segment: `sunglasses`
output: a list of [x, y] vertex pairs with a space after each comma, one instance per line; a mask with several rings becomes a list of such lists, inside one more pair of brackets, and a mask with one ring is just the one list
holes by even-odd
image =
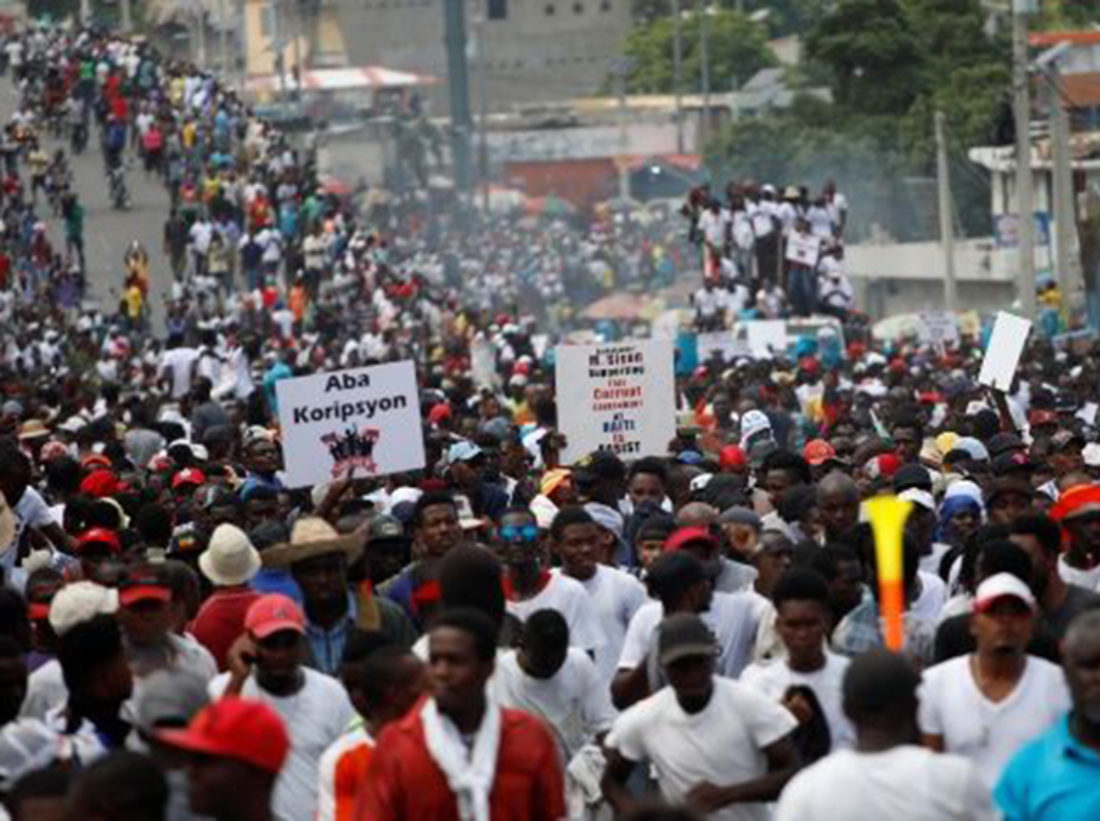
[[532, 543], [537, 541], [538, 537], [538, 529], [536, 525], [527, 525], [519, 527], [509, 525], [503, 526], [500, 530], [500, 536], [503, 541], [511, 543]]

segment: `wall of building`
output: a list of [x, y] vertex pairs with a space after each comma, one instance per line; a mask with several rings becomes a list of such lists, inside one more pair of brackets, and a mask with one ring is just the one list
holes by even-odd
[[[484, 35], [480, 50], [486, 60], [484, 83], [491, 106], [495, 110], [518, 104], [580, 96], [597, 91], [607, 74], [607, 60], [617, 54], [630, 25], [630, 0], [486, 0], [466, 3], [468, 38], [475, 41], [476, 20], [491, 12], [504, 16], [484, 22]], [[349, 62], [354, 65], [374, 64], [447, 78], [444, 40], [444, 12], [442, 0], [335, 0], [347, 43]], [[475, 113], [479, 107], [481, 80], [476, 55], [470, 60], [470, 92]], [[446, 84], [442, 84], [432, 95], [433, 113], [441, 114], [446, 112]]]
[[[852, 278], [859, 306], [877, 317], [897, 313], [942, 308], [945, 261], [941, 245], [937, 242], [849, 245], [845, 252], [845, 265]], [[955, 244], [955, 259], [960, 309], [993, 310], [1008, 306], [1015, 298], [1016, 287], [1008, 263], [1008, 253], [994, 251], [992, 238], [959, 240]]]

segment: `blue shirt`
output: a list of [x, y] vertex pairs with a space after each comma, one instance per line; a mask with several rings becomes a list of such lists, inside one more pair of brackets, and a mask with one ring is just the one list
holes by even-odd
[[354, 630], [358, 617], [358, 606], [355, 598], [349, 591], [347, 595], [348, 609], [344, 618], [328, 630], [307, 621], [306, 630], [306, 637], [311, 649], [313, 665], [319, 671], [333, 676], [337, 675], [349, 633]]
[[288, 570], [284, 568], [261, 568], [250, 583], [251, 587], [258, 592], [266, 594], [271, 593], [278, 593], [286, 595], [295, 601], [301, 607], [303, 603], [303, 598], [300, 588]]
[[1074, 819], [1100, 819], [1100, 753], [1082, 744], [1071, 732], [1068, 713], [1049, 730], [1026, 745], [1011, 759], [994, 790], [993, 799], [1007, 821], [1070, 821]]

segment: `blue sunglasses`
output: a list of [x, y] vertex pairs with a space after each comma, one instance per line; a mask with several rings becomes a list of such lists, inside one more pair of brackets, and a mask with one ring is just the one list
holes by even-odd
[[519, 527], [509, 525], [501, 527], [500, 532], [500, 536], [503, 541], [513, 543], [532, 543], [538, 540], [538, 528], [534, 525], [527, 525]]

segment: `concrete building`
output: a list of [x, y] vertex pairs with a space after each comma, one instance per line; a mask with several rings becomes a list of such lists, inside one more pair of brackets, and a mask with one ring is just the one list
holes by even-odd
[[[631, 0], [467, 0], [466, 15], [469, 42], [471, 99], [476, 113], [482, 81], [494, 110], [518, 104], [566, 99], [595, 93], [607, 76], [608, 60], [618, 54], [631, 23]], [[445, 78], [448, 74], [444, 41], [444, 10], [441, 0], [327, 0], [334, 4], [346, 44], [348, 61], [351, 65], [377, 65]], [[446, 90], [444, 86], [432, 96], [433, 113], [444, 113]]]
[[1096, 30], [1037, 32], [1030, 34], [1029, 41], [1033, 53], [1064, 44], [1068, 49], [1057, 61], [1061, 90], [1070, 113], [1072, 129], [1084, 131], [1100, 130], [1100, 31]]

